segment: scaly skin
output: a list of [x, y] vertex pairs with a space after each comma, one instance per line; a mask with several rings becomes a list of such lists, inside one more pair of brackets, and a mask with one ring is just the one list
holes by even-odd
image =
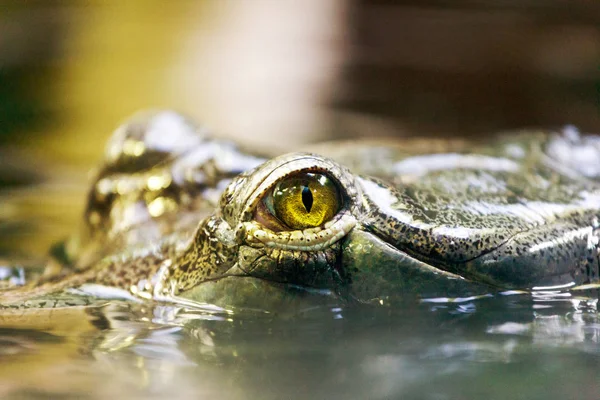
[[[489, 143], [414, 140], [361, 143], [341, 143], [317, 146], [312, 153], [292, 153], [269, 159], [244, 154], [232, 144], [212, 139], [178, 114], [161, 112], [138, 115], [118, 129], [108, 145], [105, 158], [90, 189], [83, 230], [65, 247], [67, 255], [60, 270], [46, 273], [44, 278], [0, 295], [5, 304], [91, 283], [123, 289], [140, 298], [175, 301], [243, 303], [253, 296], [280, 298], [278, 294], [297, 287], [326, 290], [346, 298], [379, 302], [410, 296], [483, 294], [500, 289], [528, 289], [541, 286], [574, 286], [598, 282], [599, 270], [598, 256], [600, 204], [600, 136], [581, 137], [570, 129], [564, 133], [520, 132], [503, 135]], [[279, 181], [299, 172], [322, 173], [335, 181], [343, 197], [339, 212], [322, 226], [300, 230], [271, 230], [257, 219], [258, 207]]]

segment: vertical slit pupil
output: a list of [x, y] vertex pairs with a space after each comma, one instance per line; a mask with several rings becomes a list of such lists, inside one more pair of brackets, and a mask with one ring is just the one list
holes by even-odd
[[302, 190], [302, 200], [305, 207], [306, 211], [310, 213], [313, 203], [313, 196], [311, 191], [308, 186], [304, 186]]

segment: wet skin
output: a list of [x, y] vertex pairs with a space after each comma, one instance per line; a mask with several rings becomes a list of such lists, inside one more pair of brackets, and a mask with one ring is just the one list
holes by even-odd
[[444, 140], [414, 140], [326, 144], [314, 147], [310, 152], [292, 153], [272, 158], [246, 154], [230, 143], [213, 139], [201, 129], [173, 112], [158, 112], [137, 115], [114, 132], [92, 184], [80, 233], [68, 241], [40, 279], [0, 295], [0, 302], [8, 304], [78, 286], [93, 292], [109, 287], [141, 299], [243, 304], [254, 296], [279, 301], [289, 292], [326, 293], [351, 301], [383, 303], [408, 296], [460, 296], [479, 295], [500, 290], [551, 287], [571, 288], [596, 283], [599, 275], [600, 179], [600, 136], [581, 136], [571, 128], [561, 132], [515, 132], [484, 143]]

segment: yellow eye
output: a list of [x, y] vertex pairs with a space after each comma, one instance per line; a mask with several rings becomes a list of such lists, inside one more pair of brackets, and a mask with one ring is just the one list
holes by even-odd
[[290, 228], [298, 230], [308, 228], [317, 227], [332, 219], [339, 210], [341, 205], [339, 192], [335, 183], [325, 175], [314, 173], [302, 173], [288, 178], [277, 184], [273, 190], [272, 197], [268, 196], [267, 205], [273, 215]]

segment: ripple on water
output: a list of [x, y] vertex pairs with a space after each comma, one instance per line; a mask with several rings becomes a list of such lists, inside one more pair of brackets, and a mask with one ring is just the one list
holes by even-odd
[[468, 299], [403, 304], [398, 307], [354, 306], [331, 304], [268, 313], [261, 310], [230, 309], [160, 304], [139, 304], [122, 301], [113, 301], [87, 306], [53, 309], [13, 318], [6, 309], [0, 320], [0, 394], [15, 397], [29, 397], [34, 392], [40, 395], [89, 398], [195, 398], [204, 396], [221, 399], [274, 398], [432, 398], [479, 398], [484, 392], [487, 398], [560, 398], [578, 390], [579, 398], [597, 399], [600, 392], [597, 373], [600, 362], [600, 323], [597, 294], [533, 293], [516, 292]]

